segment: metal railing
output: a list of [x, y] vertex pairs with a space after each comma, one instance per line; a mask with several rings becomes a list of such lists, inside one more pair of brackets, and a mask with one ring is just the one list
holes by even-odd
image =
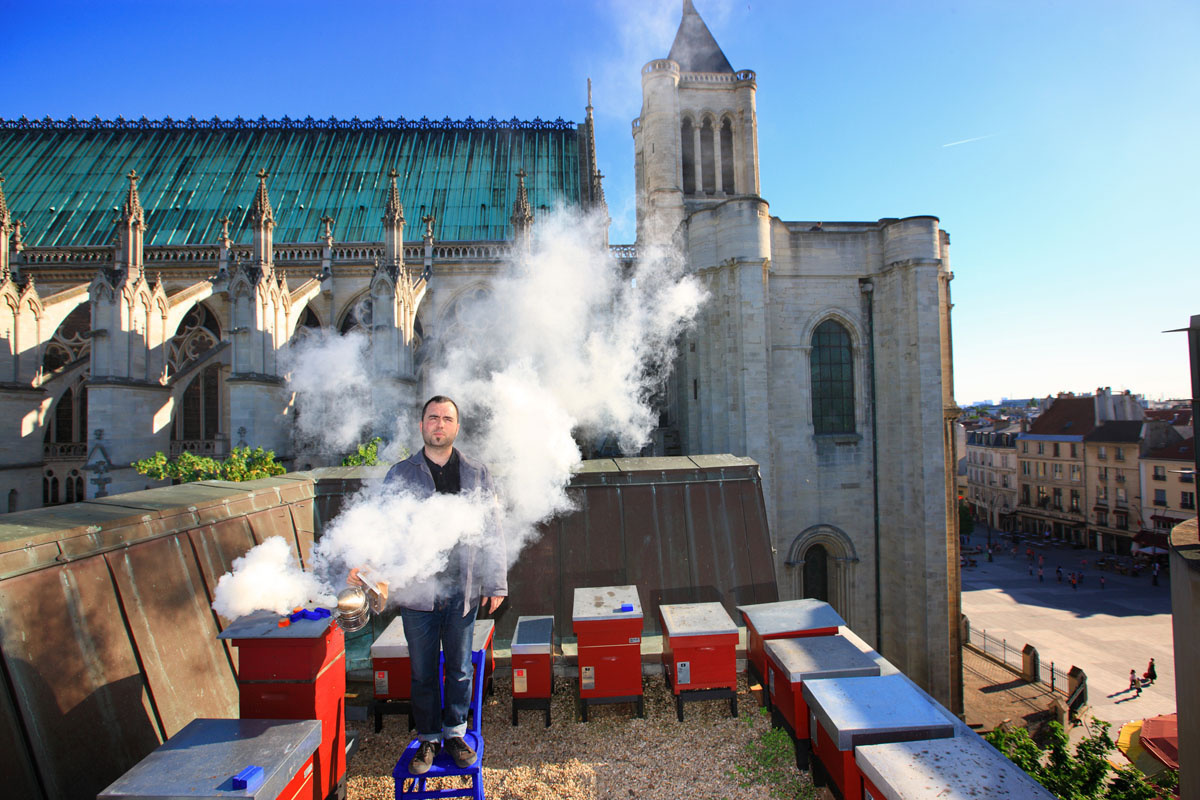
[[[1008, 644], [1007, 639], [990, 636], [986, 630], [969, 627], [968, 634], [968, 643], [1019, 672], [1023, 670], [1024, 665], [1023, 648]], [[1048, 686], [1051, 691], [1065, 695], [1069, 692], [1068, 675], [1055, 665], [1053, 661], [1047, 663], [1039, 661], [1038, 681]]]

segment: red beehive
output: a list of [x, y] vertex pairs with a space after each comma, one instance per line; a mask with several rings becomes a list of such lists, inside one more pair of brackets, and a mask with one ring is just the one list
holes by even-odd
[[772, 706], [783, 718], [784, 726], [795, 740], [797, 764], [807, 767], [810, 735], [808, 707], [803, 694], [803, 686], [806, 681], [833, 678], [879, 676], [879, 666], [871, 656], [863, 652], [841, 635], [772, 640], [765, 642], [768, 668], [767, 687]]
[[805, 599], [738, 606], [747, 626], [748, 667], [751, 675], [764, 685], [767, 678], [767, 669], [764, 642], [773, 639], [833, 635], [846, 623], [828, 603], [810, 598]]
[[574, 593], [573, 626], [578, 646], [579, 688], [582, 720], [587, 721], [587, 708], [590, 703], [636, 702], [638, 717], [644, 716], [641, 658], [641, 641], [643, 617], [636, 586], [577, 588]]
[[526, 709], [544, 710], [546, 727], [550, 726], [550, 700], [552, 689], [553, 616], [522, 616], [518, 618], [511, 645], [511, 660], [513, 680], [513, 698], [512, 713], [513, 725], [517, 724], [519, 710]]
[[883, 676], [821, 679], [803, 682], [803, 694], [810, 711], [809, 726], [812, 731], [813, 779], [815, 784], [822, 785], [831, 780], [842, 800], [862, 800], [862, 778], [855, 760], [855, 747], [861, 745], [943, 738], [954, 736], [954, 724], [941, 707], [913, 686], [902, 674], [892, 674]]
[[279, 615], [264, 611], [241, 617], [218, 636], [239, 647], [239, 670], [238, 679], [240, 716], [244, 719], [313, 719], [321, 721], [321, 743], [317, 749], [313, 772], [313, 798], [322, 800], [338, 791], [345, 778], [346, 762], [346, 741], [344, 703], [346, 684], [346, 667], [343, 631], [327, 616], [313, 619], [294, 614], [297, 618], [281, 628]]
[[731, 700], [731, 711], [736, 717], [736, 648], [738, 640], [737, 627], [719, 602], [660, 605], [663, 634], [663, 664], [667, 680], [675, 696], [679, 721], [683, 721], [683, 704], [684, 700], [727, 699]]
[[[375, 729], [377, 733], [382, 729], [382, 716], [386, 714], [411, 712], [409, 705], [411, 698], [411, 663], [408, 646], [403, 627], [403, 621], [398, 615], [372, 644], [370, 650], [374, 680], [374, 701], [371, 706], [375, 717]], [[495, 625], [492, 619], [474, 621], [472, 651], [486, 650], [484, 679], [488, 688], [495, 663], [493, 644]]]

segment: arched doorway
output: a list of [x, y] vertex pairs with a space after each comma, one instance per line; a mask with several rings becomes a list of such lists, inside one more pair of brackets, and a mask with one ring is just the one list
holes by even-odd
[[814, 544], [804, 552], [804, 597], [817, 599], [829, 603], [828, 558], [827, 549], [821, 544]]

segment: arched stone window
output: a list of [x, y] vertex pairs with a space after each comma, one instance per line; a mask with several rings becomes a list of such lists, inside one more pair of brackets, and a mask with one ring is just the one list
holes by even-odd
[[168, 376], [173, 376], [183, 371], [190, 364], [219, 343], [221, 336], [220, 326], [215, 316], [207, 306], [200, 302], [186, 314], [180, 324], [175, 335], [168, 344], [167, 357], [167, 368]]
[[731, 121], [727, 118], [722, 121], [720, 132], [720, 147], [722, 171], [722, 191], [728, 195], [735, 194], [734, 159], [733, 146], [733, 134]]
[[44, 443], [48, 445], [86, 442], [87, 420], [87, 389], [86, 384], [82, 378], [76, 384], [65, 391], [56, 404], [54, 412], [47, 420], [44, 436]]
[[853, 362], [850, 335], [844, 326], [833, 320], [826, 320], [817, 327], [812, 336], [811, 345], [811, 397], [814, 434], [855, 433], [855, 421]]
[[683, 189], [684, 194], [692, 194], [696, 193], [695, 168], [695, 147], [693, 123], [690, 119], [685, 118], [681, 124], [681, 158]]
[[181, 408], [177, 415], [172, 433], [172, 440], [186, 442], [183, 449], [204, 452], [205, 448], [195, 443], [214, 441], [218, 436], [221, 416], [220, 411], [220, 365], [213, 364], [207, 366], [195, 376], [184, 391], [181, 400]]
[[46, 346], [43, 358], [42, 373], [47, 375], [87, 355], [90, 351], [90, 340], [87, 336], [91, 327], [90, 304], [84, 303], [74, 309], [60, 325]]
[[344, 335], [352, 331], [359, 331], [370, 335], [373, 319], [373, 300], [369, 293], [363, 293], [350, 307], [346, 313], [339, 328], [339, 333]]
[[291, 338], [290, 343], [294, 344], [305, 340], [309, 337], [319, 332], [322, 326], [319, 318], [310, 306], [306, 305], [303, 311]]
[[716, 189], [714, 131], [711, 119], [705, 119], [701, 127], [700, 143], [702, 167], [702, 188], [704, 193], [710, 195], [715, 193]]

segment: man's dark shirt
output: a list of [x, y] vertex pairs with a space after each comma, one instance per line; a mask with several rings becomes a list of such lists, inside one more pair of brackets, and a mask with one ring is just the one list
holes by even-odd
[[[425, 461], [433, 478], [436, 492], [444, 494], [458, 494], [461, 490], [460, 462], [457, 449], [452, 449], [452, 453], [445, 465], [438, 465], [423, 453]], [[460, 595], [464, 591], [461, 587], [462, 579], [461, 563], [463, 543], [459, 542], [449, 552], [446, 566], [437, 576], [439, 587], [439, 596], [444, 597]]]
[[458, 494], [461, 490], [461, 486], [458, 450], [452, 449], [451, 455], [444, 466], [440, 466], [430, 459], [428, 455], [423, 453], [427, 465], [432, 475], [437, 493], [452, 494]]

